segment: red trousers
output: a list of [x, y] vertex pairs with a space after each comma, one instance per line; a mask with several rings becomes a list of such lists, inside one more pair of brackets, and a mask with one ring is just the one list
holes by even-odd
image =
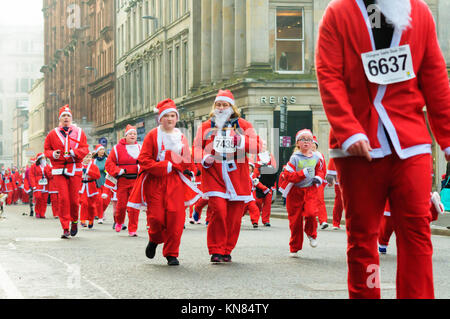
[[21, 199], [22, 203], [29, 203], [29, 194], [27, 193], [22, 189], [21, 192]]
[[380, 226], [380, 230], [378, 240], [379, 245], [388, 246], [390, 237], [394, 231], [394, 227], [391, 216], [383, 216]]
[[208, 213], [209, 224], [207, 230], [207, 244], [210, 255], [214, 254], [229, 255], [236, 245], [240, 233], [241, 223], [245, 203], [242, 201], [229, 201], [220, 197], [210, 197], [208, 203], [210, 210]]
[[396, 235], [397, 249], [397, 298], [434, 298], [433, 276], [432, 269], [432, 250], [430, 220], [431, 159], [429, 154], [418, 155], [402, 160], [395, 154], [381, 159], [374, 159], [370, 162], [361, 157], [337, 158], [335, 162], [341, 187], [344, 206], [346, 213], [348, 276], [348, 286], [350, 298], [380, 298], [379, 271], [379, 257], [377, 244], [385, 203], [389, 199], [392, 221]]
[[[170, 256], [177, 257], [179, 256], [179, 249], [185, 221], [185, 210], [184, 201], [176, 198], [166, 198], [160, 189], [149, 192], [147, 196], [147, 202], [149, 206], [147, 208], [147, 218], [149, 241], [158, 244], [164, 244], [162, 252], [164, 257]], [[172, 202], [168, 206], [168, 201]]]
[[74, 176], [54, 175], [54, 181], [55, 185], [59, 192], [58, 195], [58, 200], [59, 204], [58, 207], [59, 220], [63, 229], [69, 229], [70, 225], [70, 222], [77, 222], [79, 217], [79, 191], [81, 187], [82, 181], [81, 176]]
[[48, 193], [48, 192], [35, 191], [33, 194], [35, 199], [35, 213], [37, 218], [40, 217], [45, 217], [47, 207]]
[[243, 215], [245, 215], [245, 213], [249, 212], [250, 219], [253, 225], [254, 224], [258, 224], [259, 219], [260, 215], [260, 210], [258, 206], [257, 205], [256, 201], [252, 201], [247, 203], [244, 205]]
[[[104, 217], [104, 213], [109, 205], [111, 201], [111, 199], [112, 193], [110, 189], [104, 186], [102, 186], [99, 190], [99, 192], [97, 204], [97, 211], [96, 211], [98, 219], [103, 219]], [[101, 198], [103, 197], [101, 196], [105, 197], [106, 194], [106, 198]]]
[[[268, 192], [264, 198], [256, 198], [256, 205], [258, 206], [259, 210], [261, 213], [261, 219], [263, 224], [270, 223], [270, 219], [272, 200], [272, 192]], [[256, 223], [257, 223], [259, 219], [259, 215], [257, 220]]]
[[[208, 199], [205, 199], [201, 198], [193, 205], [193, 209], [198, 213], [199, 217], [200, 220], [202, 212], [202, 211], [205, 206], [208, 205]], [[192, 217], [191, 214], [190, 217]]]
[[335, 198], [333, 210], [333, 226], [338, 227], [340, 227], [341, 220], [342, 218], [343, 206], [341, 190], [339, 185], [335, 184], [334, 186], [335, 190]]
[[13, 197], [12, 201], [14, 204], [17, 203], [18, 199], [19, 201], [19, 195], [20, 189], [16, 188], [18, 189], [14, 189], [13, 193]]
[[10, 192], [5, 192], [8, 196], [6, 200], [6, 205], [11, 205], [13, 201], [13, 191], [8, 191]]
[[290, 247], [290, 252], [296, 252], [302, 249], [303, 241], [303, 231], [309, 236], [313, 238], [317, 238], [317, 222], [316, 218], [318, 209], [317, 202], [317, 190], [315, 186], [304, 188], [300, 188], [294, 186], [287, 195], [286, 200], [286, 207], [288, 214], [289, 225], [291, 234], [289, 245]]
[[327, 214], [326, 207], [324, 199], [324, 191], [326, 184], [321, 184], [318, 189], [318, 214], [319, 224], [326, 223], [328, 218]]
[[136, 232], [138, 228], [139, 210], [131, 207], [127, 207], [128, 200], [134, 185], [136, 179], [119, 178], [117, 186], [117, 204], [114, 216], [114, 220], [116, 224], [124, 224], [125, 220], [126, 213], [128, 212], [128, 222], [129, 220], [128, 229], [129, 232]]
[[49, 194], [51, 202], [53, 218], [54, 217], [60, 216], [58, 214], [59, 205], [58, 198], [58, 193], [51, 193]]
[[80, 195], [82, 197], [81, 204], [80, 220], [87, 220], [91, 222], [93, 222], [95, 217], [97, 214], [97, 203], [101, 200], [99, 199], [99, 195], [95, 195], [91, 197], [88, 197], [84, 194]]

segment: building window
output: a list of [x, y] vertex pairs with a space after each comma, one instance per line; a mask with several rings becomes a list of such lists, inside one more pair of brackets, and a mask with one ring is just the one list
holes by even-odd
[[188, 47], [188, 43], [184, 41], [183, 46], [183, 91], [183, 95], [185, 95], [188, 93], [189, 83], [189, 75], [188, 77], [189, 71], [188, 73], [189, 67], [189, 60]]
[[300, 8], [296, 9], [284, 8], [277, 8], [276, 25], [277, 25], [276, 36], [276, 70], [281, 73], [299, 73], [304, 71], [304, 45], [303, 10]]
[[175, 52], [175, 93], [176, 97], [179, 97], [181, 94], [181, 87], [180, 83], [181, 81], [180, 62], [180, 47], [176, 45]]
[[168, 67], [168, 85], [169, 85], [168, 89], [168, 93], [170, 98], [173, 98], [173, 85], [172, 78], [173, 80], [172, 69], [172, 62], [173, 64], [172, 55], [172, 50], [169, 50], [168, 53], [168, 57], [167, 61]]

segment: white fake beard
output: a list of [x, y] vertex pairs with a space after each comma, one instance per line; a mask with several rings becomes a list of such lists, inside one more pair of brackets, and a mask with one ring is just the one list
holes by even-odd
[[233, 111], [232, 107], [228, 107], [227, 109], [221, 111], [217, 110], [216, 109], [214, 113], [215, 115], [215, 125], [220, 129], [218, 130], [222, 130], [225, 124], [229, 119], [231, 115], [232, 115], [234, 111]]
[[410, 16], [411, 12], [411, 5], [410, 0], [375, 0], [381, 12], [386, 18], [386, 22], [401, 30], [405, 30], [406, 28], [410, 26], [411, 18]]

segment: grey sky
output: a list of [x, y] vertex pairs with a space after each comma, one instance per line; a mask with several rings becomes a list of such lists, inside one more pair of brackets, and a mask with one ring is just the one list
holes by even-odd
[[0, 0], [0, 25], [43, 25], [43, 14], [41, 10], [42, 8], [42, 0]]

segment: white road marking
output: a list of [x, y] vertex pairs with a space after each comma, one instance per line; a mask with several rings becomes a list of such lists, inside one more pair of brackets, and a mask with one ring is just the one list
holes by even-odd
[[9, 299], [24, 299], [23, 295], [20, 292], [11, 280], [10, 278], [4, 270], [0, 264], [0, 286], [2, 289], [6, 294], [6, 298]]
[[[82, 276], [81, 277], [82, 279], [86, 281], [94, 287], [101, 291], [103, 293], [111, 299], [115, 299], [112, 295], [108, 293], [105, 289], [98, 285], [88, 279], [87, 279]], [[73, 266], [68, 264], [61, 260], [53, 256], [46, 254], [41, 254], [55, 260], [63, 264], [69, 269], [73, 267]]]

